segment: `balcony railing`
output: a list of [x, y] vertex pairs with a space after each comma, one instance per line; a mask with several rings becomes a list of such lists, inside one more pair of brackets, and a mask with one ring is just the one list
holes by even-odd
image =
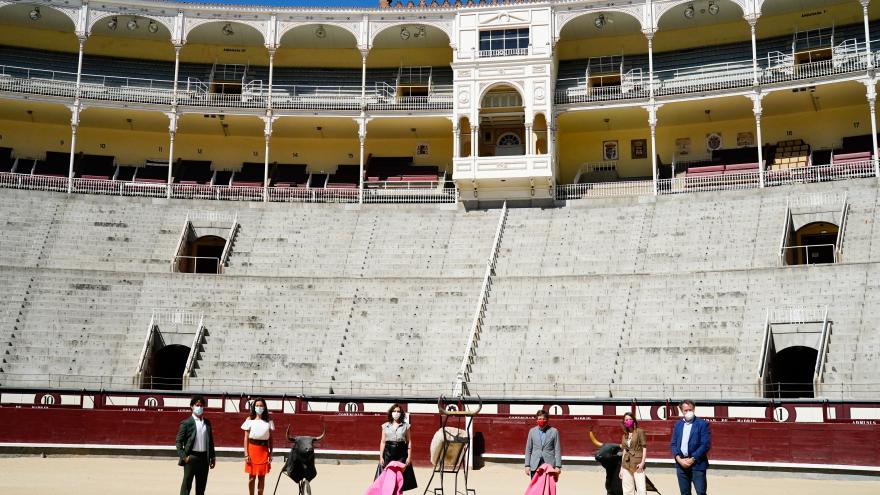
[[511, 48], [509, 49], [481, 50], [478, 51], [479, 58], [498, 57], [513, 56], [517, 56], [528, 55], [528, 48]]
[[[360, 200], [358, 188], [323, 188], [228, 186], [192, 184], [131, 182], [97, 179], [74, 178], [70, 183], [72, 193], [123, 196], [152, 197], [161, 198], [169, 195], [173, 198], [230, 201], [263, 201], [264, 197], [273, 202], [332, 203], [356, 203]], [[392, 182], [364, 183], [371, 188], [363, 190], [363, 201], [369, 203], [454, 203], [458, 201], [458, 191], [453, 187], [446, 187], [446, 182], [434, 181], [406, 183]], [[46, 176], [12, 173], [0, 173], [0, 188], [6, 188], [66, 192], [68, 188], [68, 177]]]
[[[831, 59], [797, 64], [792, 54], [772, 52], [760, 60], [757, 74], [758, 84], [773, 84], [791, 81], [813, 79], [867, 70], [867, 59], [865, 55], [865, 43], [852, 40], [845, 41], [835, 46]], [[661, 96], [718, 91], [729, 89], [752, 87], [755, 77], [751, 59], [734, 62], [711, 64], [658, 71], [654, 73], [654, 95]], [[586, 78], [559, 79], [567, 88], [557, 90], [554, 101], [558, 104], [567, 104], [649, 97], [650, 76], [640, 69], [633, 69], [621, 75], [621, 85], [597, 87], [589, 87]], [[874, 52], [875, 60], [880, 61], [880, 52]]]
[[[763, 173], [765, 186], [779, 186], [806, 183], [814, 183], [850, 179], [875, 177], [874, 163], [871, 159], [855, 162], [821, 165], [814, 165], [800, 168], [777, 170], [768, 170]], [[686, 176], [658, 180], [657, 187], [657, 194], [672, 194], [713, 191], [751, 189], [760, 187], [760, 172], [727, 173], [714, 176]], [[556, 185], [556, 199], [562, 200], [569, 199], [641, 196], [653, 194], [653, 182], [648, 180]]]

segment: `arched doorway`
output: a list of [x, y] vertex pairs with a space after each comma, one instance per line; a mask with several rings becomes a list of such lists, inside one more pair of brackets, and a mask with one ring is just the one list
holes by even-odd
[[226, 243], [226, 239], [218, 236], [210, 235], [206, 235], [189, 242], [186, 247], [184, 255], [179, 258], [178, 265], [178, 271], [184, 273], [200, 273], [215, 274], [220, 273], [220, 262]]
[[805, 346], [792, 346], [775, 353], [770, 360], [769, 371], [770, 380], [766, 384], [766, 392], [764, 396], [782, 398], [814, 398], [814, 386], [813, 381], [818, 351], [813, 348]]
[[483, 97], [481, 101], [479, 127], [478, 156], [508, 156], [525, 154], [525, 135], [523, 98], [517, 89], [509, 85], [502, 84], [490, 89]]
[[836, 259], [837, 244], [839, 229], [837, 225], [827, 222], [814, 222], [803, 226], [795, 232], [795, 246], [799, 247], [794, 250], [792, 264], [811, 264], [834, 263]]
[[153, 362], [152, 373], [145, 380], [144, 388], [166, 390], [181, 390], [183, 377], [190, 351], [190, 347], [175, 344], [164, 346], [155, 353]]

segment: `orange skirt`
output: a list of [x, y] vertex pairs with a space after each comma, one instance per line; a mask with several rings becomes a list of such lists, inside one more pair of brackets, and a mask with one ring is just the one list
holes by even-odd
[[245, 462], [245, 472], [253, 476], [264, 476], [270, 471], [271, 465], [269, 462], [269, 446], [250, 443], [248, 445], [248, 454], [250, 458], [250, 462]]

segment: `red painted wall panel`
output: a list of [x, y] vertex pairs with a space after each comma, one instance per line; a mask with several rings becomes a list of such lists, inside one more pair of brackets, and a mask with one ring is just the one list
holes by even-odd
[[[880, 462], [880, 424], [740, 422], [712, 422], [713, 445], [710, 459], [721, 460], [879, 466]], [[0, 443], [85, 444], [173, 446], [178, 423], [189, 415], [186, 410], [176, 411], [21, 407], [0, 407]], [[319, 449], [375, 452], [378, 458], [380, 426], [385, 419], [383, 414], [338, 414], [301, 413], [272, 415], [277, 427], [275, 442], [277, 450], [287, 446], [283, 439], [284, 429], [291, 424], [294, 434], [319, 435], [322, 423], [327, 425], [327, 435]], [[522, 455], [527, 432], [534, 424], [532, 418], [485, 415], [475, 418], [474, 429], [482, 453]], [[592, 457], [595, 449], [587, 436], [591, 428], [602, 442], [618, 442], [621, 434], [618, 419], [575, 419], [556, 417], [551, 422], [560, 430], [564, 455]], [[242, 442], [241, 424], [245, 414], [210, 411], [205, 414], [213, 422], [217, 446], [238, 447]], [[411, 418], [416, 464], [427, 464], [430, 440], [440, 425], [440, 416], [435, 414], [413, 414]], [[648, 433], [650, 458], [668, 457], [672, 421], [643, 421], [641, 425]]]

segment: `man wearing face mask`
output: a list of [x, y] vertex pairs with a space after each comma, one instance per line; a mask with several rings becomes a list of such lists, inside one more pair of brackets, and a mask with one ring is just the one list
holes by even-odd
[[193, 415], [181, 421], [175, 443], [179, 459], [178, 465], [183, 466], [184, 473], [180, 491], [180, 495], [190, 495], [193, 479], [195, 479], [196, 489], [196, 495], [204, 495], [209, 471], [215, 467], [215, 449], [210, 421], [203, 417], [204, 407], [207, 401], [201, 396], [192, 396], [190, 403]]
[[542, 409], [536, 413], [536, 425], [529, 432], [525, 449], [525, 472], [530, 478], [534, 477], [536, 470], [543, 464], [549, 464], [555, 468], [555, 475], [557, 479], [561, 473], [562, 460], [559, 433], [557, 429], [549, 425], [549, 414]]
[[672, 434], [671, 450], [675, 460], [678, 481], [681, 495], [692, 495], [691, 486], [692, 484], [698, 495], [705, 495], [707, 491], [707, 485], [706, 472], [709, 465], [707, 456], [711, 446], [711, 434], [708, 422], [695, 416], [694, 410], [695, 406], [692, 400], [683, 400], [680, 405], [683, 418], [675, 424]]

